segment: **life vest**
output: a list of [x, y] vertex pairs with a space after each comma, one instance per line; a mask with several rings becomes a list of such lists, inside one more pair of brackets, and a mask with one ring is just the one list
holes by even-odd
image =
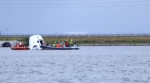
[[57, 44], [56, 47], [59, 48], [60, 46], [60, 44]]
[[66, 47], [69, 47], [68, 42], [65, 42]]
[[18, 43], [16, 47], [19, 47], [19, 45]]

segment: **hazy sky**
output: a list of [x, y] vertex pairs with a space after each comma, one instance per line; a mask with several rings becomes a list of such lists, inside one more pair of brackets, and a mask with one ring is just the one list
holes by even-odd
[[106, 34], [125, 34], [136, 33], [140, 34], [144, 33], [146, 34], [150, 34], [150, 0], [0, 0], [0, 29], [1, 33], [6, 34], [58, 34], [75, 33]]

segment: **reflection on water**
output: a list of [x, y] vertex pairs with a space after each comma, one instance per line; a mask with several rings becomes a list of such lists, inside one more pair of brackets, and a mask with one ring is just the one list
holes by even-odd
[[66, 51], [60, 50], [54, 51], [56, 50], [41, 50], [29, 51], [31, 50], [25, 51], [16, 51], [12, 50], [9, 48], [0, 48], [0, 83], [146, 83], [150, 82], [150, 47], [140, 46], [142, 47], [134, 46], [136, 47], [124, 46], [125, 47], [119, 46], [111, 46], [113, 47], [105, 46], [102, 46], [98, 47], [80, 47], [80, 50], [72, 50]]

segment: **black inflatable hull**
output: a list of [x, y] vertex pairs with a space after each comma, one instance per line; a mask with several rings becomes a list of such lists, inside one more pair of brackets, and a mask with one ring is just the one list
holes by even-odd
[[43, 49], [41, 50], [79, 50], [79, 48], [75, 47], [60, 47], [60, 48], [48, 46], [39, 46]]

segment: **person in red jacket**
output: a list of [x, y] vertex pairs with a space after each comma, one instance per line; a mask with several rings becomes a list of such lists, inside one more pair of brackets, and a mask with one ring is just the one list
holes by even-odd
[[58, 49], [60, 46], [59, 42], [56, 46]]
[[66, 39], [65, 46], [68, 47], [69, 47], [68, 41]]

